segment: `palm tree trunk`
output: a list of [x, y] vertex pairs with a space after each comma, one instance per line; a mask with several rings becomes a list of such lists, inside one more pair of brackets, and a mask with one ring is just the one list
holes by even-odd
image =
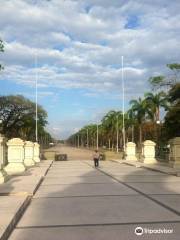
[[156, 109], [156, 124], [160, 119], [160, 110], [158, 106]]
[[134, 142], [134, 125], [132, 125], [132, 142]]
[[111, 142], [109, 138], [109, 149], [110, 151], [110, 146]]
[[139, 128], [139, 142], [141, 148], [142, 142], [142, 125], [140, 123]]

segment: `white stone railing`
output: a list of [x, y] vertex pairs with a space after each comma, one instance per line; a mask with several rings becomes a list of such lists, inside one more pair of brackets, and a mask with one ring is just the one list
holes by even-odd
[[[156, 144], [153, 141], [147, 140], [143, 142], [142, 146], [142, 150], [141, 159], [137, 159], [136, 154], [136, 144], [131, 142], [128, 142], [126, 145], [126, 155], [125, 159], [129, 161], [140, 161], [147, 164], [152, 164], [157, 163], [157, 161], [155, 157], [155, 148]], [[170, 150], [169, 165], [174, 168], [179, 168], [180, 170], [180, 137], [176, 137], [176, 138], [170, 140], [169, 142], [170, 146]]]
[[149, 140], [145, 140], [142, 145], [142, 149], [141, 158], [139, 159], [137, 159], [136, 154], [136, 144], [132, 142], [128, 142], [126, 145], [126, 158], [124, 159], [131, 161], [139, 161], [148, 164], [158, 163], [157, 162], [155, 158], [155, 145], [156, 145], [153, 141]]
[[28, 167], [34, 166], [36, 164], [40, 162], [40, 146], [39, 144], [35, 142], [35, 143], [28, 141], [23, 141], [22, 139], [18, 138], [14, 138], [7, 141], [6, 140], [3, 136], [0, 136], [0, 183], [1, 183], [5, 182], [8, 176], [8, 175], [12, 175], [24, 172], [27, 168]]

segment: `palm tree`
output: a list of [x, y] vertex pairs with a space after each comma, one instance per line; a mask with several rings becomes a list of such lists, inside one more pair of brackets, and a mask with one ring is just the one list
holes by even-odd
[[112, 111], [114, 110], [110, 111], [103, 117], [102, 121], [102, 125], [104, 129], [105, 134], [109, 141], [109, 149], [111, 144], [112, 148], [114, 147], [112, 146], [116, 143], [118, 147], [118, 142], [120, 130], [122, 129], [122, 112], [120, 111]]
[[167, 104], [167, 97], [165, 93], [164, 92], [160, 92], [156, 94], [154, 94], [149, 92], [144, 94], [145, 98], [146, 101], [149, 107], [152, 114], [153, 120], [154, 122], [158, 123], [160, 120], [160, 107], [162, 107], [166, 109], [167, 109], [168, 105]]
[[131, 107], [127, 112], [127, 116], [128, 120], [127, 118], [128, 127], [132, 128], [131, 129], [131, 141], [134, 142], [134, 127], [136, 123], [136, 118], [135, 113]]
[[109, 142], [109, 149], [111, 144], [112, 147], [113, 146], [114, 132], [115, 131], [114, 127], [115, 113], [117, 112], [113, 111], [109, 111], [103, 118], [102, 120], [102, 124], [106, 132]]
[[142, 99], [140, 98], [137, 100], [131, 100], [130, 103], [131, 107], [131, 111], [134, 112], [134, 115], [138, 123], [139, 127], [139, 143], [141, 147], [142, 141], [142, 126], [145, 121], [145, 120], [147, 116], [151, 116], [152, 115], [150, 111], [149, 110], [148, 105], [146, 99]]

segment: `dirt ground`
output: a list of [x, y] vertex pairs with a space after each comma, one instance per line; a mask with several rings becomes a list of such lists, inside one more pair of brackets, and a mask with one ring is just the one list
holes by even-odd
[[68, 158], [68, 160], [90, 160], [92, 159], [93, 151], [91, 150], [86, 149], [82, 148], [81, 150], [81, 148], [77, 148], [71, 147], [61, 144], [58, 145], [47, 150], [45, 151], [55, 151], [57, 153], [63, 154], [67, 154]]

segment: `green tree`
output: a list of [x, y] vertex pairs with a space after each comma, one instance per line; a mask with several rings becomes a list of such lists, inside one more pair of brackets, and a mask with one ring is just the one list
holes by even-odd
[[[36, 123], [35, 108], [35, 103], [34, 103], [22, 96], [18, 95], [15, 96], [12, 95], [8, 96], [1, 96], [0, 99], [0, 114], [2, 122], [2, 130], [1, 130], [4, 135], [8, 137], [20, 137], [24, 139], [25, 140], [34, 140], [35, 136], [35, 127]], [[47, 114], [45, 110], [40, 106], [38, 106], [38, 125], [39, 131], [42, 127], [43, 129], [47, 123]]]
[[137, 126], [137, 121], [135, 113], [131, 107], [127, 112], [127, 116], [128, 126], [131, 130], [131, 141], [134, 142], [135, 140], [135, 136], [134, 131], [136, 124]]
[[146, 99], [142, 99], [140, 98], [137, 100], [131, 100], [130, 103], [131, 107], [131, 111], [134, 112], [134, 115], [137, 121], [139, 128], [139, 143], [140, 147], [142, 143], [142, 128], [144, 121], [145, 123], [146, 118], [150, 116], [151, 118], [152, 116], [152, 114], [149, 109], [148, 106]]
[[[123, 116], [121, 111], [117, 111], [111, 110], [103, 117], [102, 121], [102, 125], [104, 129], [104, 134], [106, 135], [106, 139], [108, 139], [108, 144], [110, 149], [110, 145], [112, 147], [116, 144], [117, 146], [117, 134], [118, 134], [121, 144], [119, 145], [122, 145], [122, 138], [123, 120]], [[127, 114], [125, 114], [125, 123], [127, 123]], [[127, 127], [126, 125], [125, 128]]]
[[173, 73], [169, 78], [170, 83], [171, 83], [170, 85], [172, 86], [176, 84], [180, 79], [180, 64], [178, 63], [170, 63], [172, 64], [167, 64], [167, 66]]
[[149, 80], [149, 82], [152, 87], [153, 91], [154, 90], [161, 88], [165, 82], [165, 76], [161, 75], [157, 75], [159, 76], [150, 77]]
[[169, 100], [171, 104], [170, 108], [165, 117], [165, 121], [164, 128], [167, 138], [168, 139], [176, 137], [180, 137], [180, 83], [177, 83], [170, 89], [169, 94]]
[[170, 88], [178, 82], [180, 78], [180, 64], [178, 63], [170, 63], [172, 64], [167, 64], [167, 66], [172, 72], [172, 74], [170, 76], [166, 77], [162, 75], [160, 75], [152, 77], [149, 78], [149, 82], [152, 87], [153, 90], [157, 90], [161, 88], [167, 87]]
[[160, 121], [160, 109], [161, 107], [165, 109], [166, 111], [168, 107], [167, 95], [163, 92], [160, 92], [156, 94], [154, 94], [150, 92], [144, 94], [145, 98], [146, 101], [150, 111], [153, 118], [153, 121], [157, 123], [158, 122]]

